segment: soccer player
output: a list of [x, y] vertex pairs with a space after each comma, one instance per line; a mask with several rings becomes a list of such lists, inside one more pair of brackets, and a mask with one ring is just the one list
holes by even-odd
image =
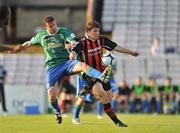
[[[98, 90], [98, 96], [99, 94], [104, 101], [108, 100], [101, 90], [103, 90], [102, 86], [101, 85], [100, 80], [104, 80], [105, 81], [107, 76], [103, 76], [103, 74], [95, 69], [91, 67], [88, 66], [88, 65], [77, 60], [69, 60], [69, 53], [67, 49], [64, 47], [66, 47], [66, 43], [74, 44], [75, 42], [75, 35], [66, 27], [58, 27], [56, 22], [54, 18], [52, 16], [48, 16], [44, 18], [44, 23], [43, 21], [44, 27], [45, 29], [36, 34], [31, 40], [24, 43], [16, 46], [15, 48], [9, 51], [9, 53], [15, 53], [28, 48], [32, 45], [37, 44], [37, 45], [41, 45], [43, 47], [46, 59], [45, 65], [47, 73], [47, 89], [49, 101], [53, 108], [56, 115], [58, 125], [62, 122], [61, 111], [60, 107], [58, 105], [58, 101], [57, 97], [58, 93], [57, 90], [59, 87], [60, 82], [63, 77], [66, 76], [83, 72], [87, 74], [86, 77], [89, 76], [94, 77], [92, 86]], [[82, 75], [85, 77], [85, 74]], [[91, 79], [90, 77], [87, 79]], [[103, 73], [106, 74], [108, 73]]]
[[166, 77], [164, 85], [160, 87], [160, 88], [162, 95], [163, 109], [164, 113], [175, 113], [175, 108], [176, 104], [175, 101], [175, 97], [176, 87], [172, 85], [172, 78], [170, 77]]
[[[148, 102], [147, 95], [145, 87], [146, 87], [142, 80], [142, 78], [143, 77], [139, 76], [135, 79], [135, 84], [132, 86], [131, 93], [129, 101], [130, 107], [130, 112], [134, 113], [135, 112], [140, 111], [144, 112], [148, 112]], [[138, 109], [139, 106], [136, 105], [139, 105], [140, 103], [140, 109], [139, 107]]]
[[130, 94], [130, 89], [128, 85], [125, 80], [120, 80], [119, 82], [119, 86], [118, 90], [119, 88], [118, 102], [120, 106], [120, 112], [128, 112], [129, 111], [128, 102]]
[[[88, 23], [85, 32], [86, 30], [86, 35], [79, 41], [73, 49], [70, 55], [70, 58], [73, 59], [77, 56], [76, 55], [81, 53], [82, 57], [81, 58], [84, 62], [102, 72], [104, 69], [102, 62], [102, 48], [104, 48], [109, 51], [115, 50], [115, 51], [132, 55], [133, 56], [138, 56], [139, 54], [138, 52], [129, 50], [121, 47], [119, 46], [114, 42], [110, 41], [107, 37], [101, 36], [100, 35], [100, 25], [99, 23], [95, 21], [92, 21]], [[78, 99], [75, 104], [74, 109], [74, 114], [73, 123], [78, 124], [80, 123], [79, 114], [82, 107], [84, 103], [84, 100], [85, 98], [79, 94], [77, 94], [78, 98]], [[104, 110], [108, 116], [112, 119], [115, 124], [121, 124], [118, 126], [128, 126], [117, 120], [117, 118], [114, 112], [111, 107], [110, 101], [108, 103], [101, 100], [102, 103], [104, 107]], [[109, 99], [111, 99], [112, 95], [111, 86], [109, 82], [107, 83], [103, 83], [104, 92], [109, 96]], [[83, 77], [79, 77], [79, 79], [77, 89], [77, 93], [80, 92], [81, 89], [86, 86], [86, 82], [81, 78]], [[94, 89], [92, 87], [92, 92], [95, 96], [98, 100], [99, 99], [96, 95], [96, 93]]]
[[150, 104], [149, 103], [149, 107], [148, 111], [149, 110], [148, 112], [152, 112], [157, 111], [155, 112], [160, 113], [162, 112], [161, 105], [161, 99], [160, 94], [159, 87], [156, 82], [156, 79], [153, 77], [149, 77], [147, 83], [146, 89], [148, 92], [148, 100]]
[[[115, 110], [116, 108], [118, 95], [119, 91], [118, 87], [114, 78], [115, 72], [116, 74], [117, 65], [117, 61], [113, 54], [110, 55], [114, 58], [113, 59], [111, 65], [112, 66], [112, 70], [109, 80], [110, 84], [112, 89], [111, 88], [112, 92], [112, 97], [111, 101], [112, 109]], [[102, 110], [103, 112], [102, 107], [103, 106], [100, 100], [98, 100], [97, 103], [97, 118], [100, 119], [102, 118]], [[102, 55], [105, 56], [109, 54], [109, 51], [105, 51], [105, 54]], [[104, 56], [103, 58], [105, 58]]]

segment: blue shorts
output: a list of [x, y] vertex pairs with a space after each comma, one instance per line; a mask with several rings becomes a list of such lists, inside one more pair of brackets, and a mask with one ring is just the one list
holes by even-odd
[[58, 83], [60, 83], [62, 78], [65, 76], [74, 74], [72, 72], [72, 71], [74, 67], [79, 61], [77, 60], [69, 60], [57, 66], [47, 69], [47, 80], [46, 78], [47, 85], [47, 89], [48, 89], [53, 86], [54, 86], [54, 85], [58, 80]]

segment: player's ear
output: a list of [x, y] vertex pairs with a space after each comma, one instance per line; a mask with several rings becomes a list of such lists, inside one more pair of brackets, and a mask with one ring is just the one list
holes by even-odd
[[46, 23], [43, 23], [43, 25], [46, 29], [47, 28]]

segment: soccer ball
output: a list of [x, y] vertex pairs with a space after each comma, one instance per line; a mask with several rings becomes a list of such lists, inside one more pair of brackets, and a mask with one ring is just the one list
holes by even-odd
[[111, 64], [115, 63], [116, 60], [114, 55], [111, 53], [106, 53], [108, 54], [104, 54], [102, 58], [102, 62], [105, 67], [106, 67], [110, 64], [113, 65]]

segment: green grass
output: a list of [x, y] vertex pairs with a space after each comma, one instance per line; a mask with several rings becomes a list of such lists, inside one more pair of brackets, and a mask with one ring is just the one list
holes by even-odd
[[123, 128], [117, 127], [111, 122], [107, 116], [105, 116], [100, 120], [96, 118], [95, 114], [82, 114], [81, 116], [81, 120], [82, 124], [78, 125], [74, 125], [71, 123], [72, 115], [68, 116], [67, 118], [63, 118], [63, 123], [60, 125], [56, 124], [55, 119], [53, 115], [21, 115], [9, 116], [3, 117], [5, 116], [0, 116], [0, 133], [180, 133], [180, 115], [144, 115], [138, 114], [134, 115], [126, 114], [118, 115], [119, 118], [123, 121], [128, 124], [129, 128]]

